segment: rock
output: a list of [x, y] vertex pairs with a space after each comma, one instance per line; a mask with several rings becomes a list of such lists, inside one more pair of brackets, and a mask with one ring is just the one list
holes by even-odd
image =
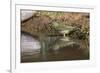
[[29, 20], [21, 24], [22, 25], [21, 30], [22, 31], [29, 33], [33, 35], [37, 35], [38, 36], [42, 34], [43, 35], [57, 35], [58, 34], [56, 30], [52, 27], [52, 19], [50, 17], [46, 16], [37, 16], [33, 17], [33, 19], [29, 19]]

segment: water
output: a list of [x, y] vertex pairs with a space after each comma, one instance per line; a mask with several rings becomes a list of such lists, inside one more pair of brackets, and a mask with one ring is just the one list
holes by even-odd
[[23, 33], [22, 32], [21, 39], [21, 61], [22, 63], [31, 62], [37, 62], [52, 61], [57, 61], [72, 60], [84, 60], [89, 59], [89, 48], [87, 46], [86, 42], [82, 40], [72, 39], [70, 37], [56, 36], [51, 36], [53, 37], [47, 36], [41, 36], [37, 39], [33, 37], [30, 35]]

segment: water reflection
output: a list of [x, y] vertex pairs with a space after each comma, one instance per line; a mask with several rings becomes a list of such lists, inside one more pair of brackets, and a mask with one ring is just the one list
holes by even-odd
[[38, 53], [40, 53], [40, 47], [41, 49], [40, 42], [39, 41], [35, 39], [31, 36], [25, 33], [24, 33], [22, 34], [21, 35], [21, 50], [22, 58], [26, 58], [28, 54], [29, 55], [34, 55]]
[[22, 33], [21, 38], [21, 62], [34, 62], [49, 61], [54, 61], [69, 60], [78, 60], [85, 59], [89, 59], [89, 51], [87, 47], [81, 47], [83, 46], [85, 42], [80, 40], [72, 39], [68, 37], [66, 37], [67, 41], [63, 40], [65, 39], [65, 37], [59, 36], [51, 36], [53, 37], [47, 36], [41, 36], [37, 39], [36, 39], [29, 35], [24, 33]]

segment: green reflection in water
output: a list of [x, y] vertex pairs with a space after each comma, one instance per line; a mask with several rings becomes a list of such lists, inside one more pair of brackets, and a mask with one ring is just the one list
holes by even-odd
[[66, 38], [62, 36], [47, 36], [41, 35], [38, 40], [39, 40], [41, 46], [40, 51], [41, 52], [34, 55], [33, 53], [33, 55], [29, 55], [29, 57], [27, 54], [27, 58], [22, 57], [22, 62], [34, 62], [49, 61], [53, 61], [68, 60], [78, 60], [85, 59], [89, 59], [89, 46], [86, 42], [88, 41], [86, 40], [71, 39], [70, 37], [66, 36], [66, 37], [68, 40], [69, 41], [61, 40]]

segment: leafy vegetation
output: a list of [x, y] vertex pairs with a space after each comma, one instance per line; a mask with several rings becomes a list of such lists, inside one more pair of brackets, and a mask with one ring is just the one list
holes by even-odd
[[[25, 26], [22, 26], [22, 30], [24, 30], [34, 33], [40, 34], [40, 33], [44, 34], [44, 33], [48, 35], [50, 34], [53, 35], [57, 33], [57, 34], [59, 33], [55, 30], [59, 28], [60, 29], [64, 29], [70, 26], [70, 27], [74, 27], [78, 30], [76, 31], [75, 29], [74, 35], [77, 37], [79, 37], [75, 35], [82, 35], [80, 36], [84, 38], [84, 39], [89, 37], [89, 13], [85, 13], [71, 12], [58, 12], [44, 11], [37, 11], [33, 17], [33, 20], [32, 21], [28, 21], [25, 23], [23, 23], [21, 24]], [[73, 35], [72, 33], [71, 35]]]
[[76, 39], [86, 40], [89, 45], [89, 13], [85, 13], [73, 12], [60, 12], [44, 11], [37, 11], [34, 15], [32, 19], [25, 21], [27, 22], [22, 23], [21, 31], [24, 31], [29, 33], [35, 36], [43, 35], [48, 36], [50, 36], [54, 35], [53, 36], [61, 35], [63, 34], [59, 33], [59, 31], [64, 30], [70, 30], [68, 36], [69, 36]]

